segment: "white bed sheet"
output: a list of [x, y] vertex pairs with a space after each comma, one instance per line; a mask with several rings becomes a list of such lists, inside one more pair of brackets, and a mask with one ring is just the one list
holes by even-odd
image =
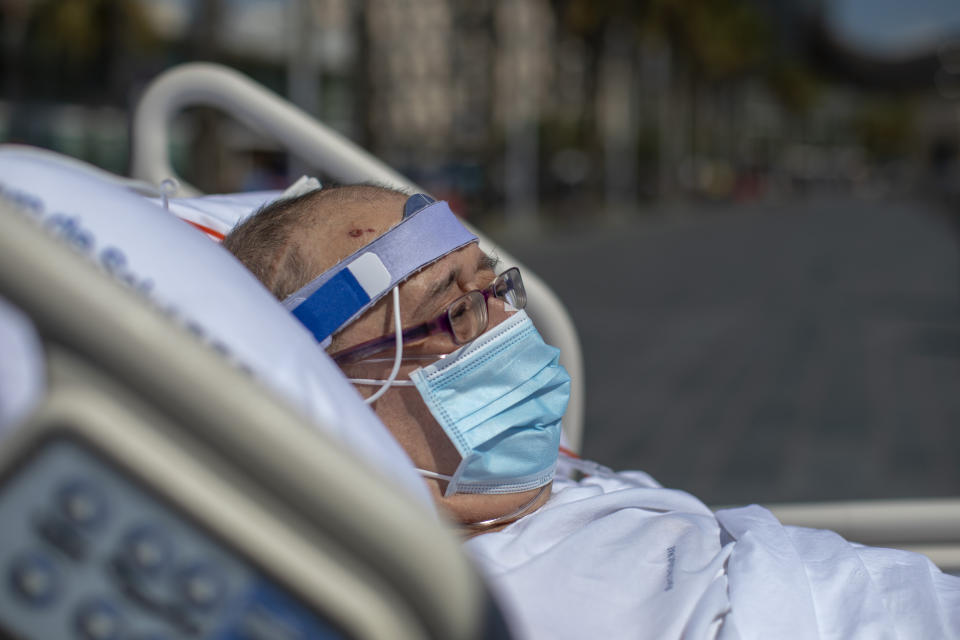
[[960, 638], [960, 579], [940, 572], [927, 558], [918, 554], [853, 545], [832, 532], [782, 526], [767, 509], [757, 506], [713, 512], [686, 492], [661, 488], [645, 474], [629, 472], [589, 477], [579, 482], [558, 477], [547, 506], [501, 531], [474, 537], [464, 546], [484, 572], [521, 638], [543, 639], [626, 638], [745, 638]]
[[192, 223], [217, 241], [221, 240], [237, 223], [256, 212], [261, 207], [275, 200], [282, 195], [282, 191], [257, 191], [232, 194], [217, 194], [185, 198], [169, 198], [165, 204], [162, 198], [148, 198], [152, 203], [165, 208], [178, 217]]

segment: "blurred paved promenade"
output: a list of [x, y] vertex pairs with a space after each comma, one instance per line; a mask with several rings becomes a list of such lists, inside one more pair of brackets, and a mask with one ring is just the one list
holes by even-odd
[[543, 233], [537, 238], [504, 239], [505, 246], [551, 283], [571, 310], [584, 342], [588, 373], [586, 455], [616, 468], [643, 468], [666, 485], [688, 490], [709, 503], [949, 495], [960, 495], [960, 311], [957, 242], [947, 217], [933, 206], [918, 203], [832, 199], [724, 210], [710, 208], [640, 216], [631, 222]]

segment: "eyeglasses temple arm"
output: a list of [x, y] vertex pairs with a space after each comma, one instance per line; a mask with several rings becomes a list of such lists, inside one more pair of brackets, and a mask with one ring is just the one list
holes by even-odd
[[[387, 350], [395, 343], [395, 333], [389, 334], [360, 344], [331, 356], [337, 364], [341, 365], [355, 363]], [[445, 321], [447, 317], [443, 316], [432, 321], [412, 327], [403, 331], [401, 335], [404, 342], [419, 340], [445, 330]]]

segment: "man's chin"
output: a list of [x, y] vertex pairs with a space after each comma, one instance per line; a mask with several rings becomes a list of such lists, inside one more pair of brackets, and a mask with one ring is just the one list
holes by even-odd
[[552, 482], [541, 487], [517, 493], [501, 494], [458, 494], [448, 497], [443, 497], [439, 482], [431, 481], [431, 491], [440, 509], [457, 526], [470, 536], [500, 529], [539, 509], [550, 497]]

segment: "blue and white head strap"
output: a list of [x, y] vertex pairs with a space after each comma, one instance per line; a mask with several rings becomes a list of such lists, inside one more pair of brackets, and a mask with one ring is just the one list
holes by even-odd
[[285, 299], [282, 304], [311, 331], [324, 349], [329, 345], [332, 334], [357, 318], [400, 283], [423, 268], [477, 239], [455, 216], [446, 202], [436, 201], [422, 193], [407, 199], [402, 221], [371, 243], [346, 258]]

